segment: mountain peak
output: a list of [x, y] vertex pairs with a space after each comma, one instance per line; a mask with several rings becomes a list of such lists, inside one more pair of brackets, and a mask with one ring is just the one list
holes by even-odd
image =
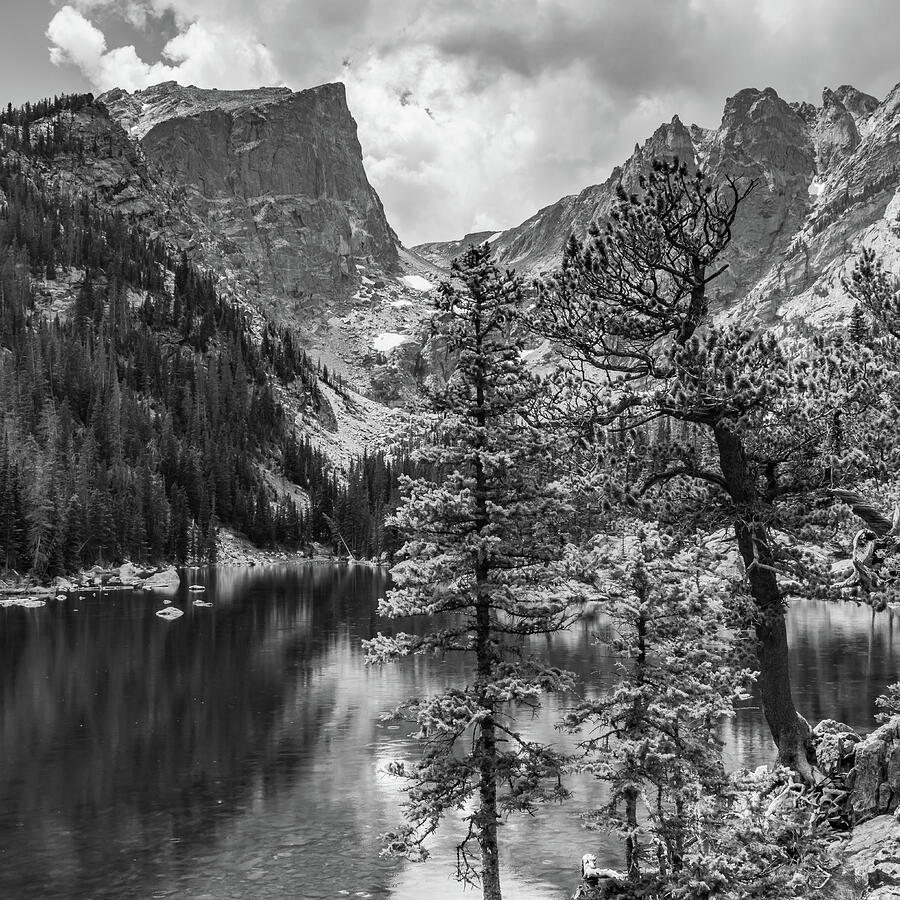
[[295, 92], [286, 86], [266, 87], [238, 90], [223, 90], [184, 85], [174, 81], [165, 81], [131, 93], [116, 87], [97, 98], [131, 135], [140, 139], [161, 122], [176, 118], [184, 118], [214, 111], [234, 113], [243, 110], [258, 110], [298, 98], [327, 98], [346, 106], [346, 96], [343, 82], [330, 83]]
[[879, 101], [873, 96], [860, 91], [853, 86], [844, 84], [840, 86], [833, 92], [835, 96], [854, 117], [855, 119], [866, 118], [879, 106]]
[[112, 90], [98, 98], [98, 105], [125, 131], [162, 181], [182, 192], [189, 208], [211, 233], [200, 242], [217, 248], [204, 264], [228, 273], [232, 282], [246, 281], [246, 291], [288, 308], [353, 293], [364, 269], [386, 274], [398, 265], [397, 239], [385, 218], [381, 202], [366, 178], [356, 124], [347, 105], [344, 84], [331, 83], [296, 92], [285, 86], [230, 91], [204, 88], [168, 81], [136, 91]]
[[805, 101], [788, 103], [773, 87], [742, 89], [726, 100], [719, 128], [685, 127], [677, 115], [659, 126], [608, 179], [549, 205], [522, 223], [491, 240], [501, 263], [534, 275], [558, 266], [561, 249], [571, 234], [584, 235], [593, 221], [604, 220], [615, 200], [615, 187], [620, 180], [629, 188], [654, 157], [676, 157], [701, 166], [714, 181], [729, 176], [756, 185], [741, 207], [728, 254], [729, 269], [716, 283], [717, 302], [723, 315], [775, 323], [780, 317], [805, 316], [824, 321], [839, 318], [849, 307], [840, 284], [849, 260], [864, 242], [886, 248], [894, 270], [900, 269], [900, 141], [900, 84], [882, 101], [847, 84], [823, 90], [821, 106]]

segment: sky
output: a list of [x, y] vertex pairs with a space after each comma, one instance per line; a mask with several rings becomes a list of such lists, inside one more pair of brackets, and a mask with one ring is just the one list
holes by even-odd
[[122, 87], [132, 91], [163, 80], [227, 89], [283, 84], [297, 90], [331, 81], [343, 81], [359, 132], [368, 176], [382, 198], [389, 220], [405, 244], [461, 238], [466, 232], [511, 227], [562, 196], [599, 182], [662, 122], [676, 115], [709, 128], [719, 124], [725, 99], [745, 87], [774, 87], [784, 99], [820, 102], [822, 88], [849, 83], [881, 99], [900, 79], [900, 10], [896, 0], [377, 0], [2, 0], [3, 26], [0, 32], [0, 81], [14, 105], [54, 93]]

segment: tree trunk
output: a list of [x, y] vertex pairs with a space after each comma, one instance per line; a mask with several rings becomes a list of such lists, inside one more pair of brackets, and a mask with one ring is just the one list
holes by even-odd
[[639, 855], [640, 850], [636, 836], [638, 823], [637, 818], [637, 807], [638, 791], [630, 787], [624, 791], [626, 821], [629, 831], [625, 841], [626, 863], [626, 869], [628, 877], [633, 880], [637, 880], [640, 875]]
[[478, 841], [481, 849], [482, 871], [482, 887], [484, 900], [502, 900], [499, 868], [496, 772], [496, 739], [493, 721], [488, 719], [483, 723], [481, 732], [482, 754], [479, 789], [480, 803]]
[[[502, 900], [499, 867], [497, 793], [497, 746], [494, 719], [494, 701], [488, 695], [495, 676], [497, 656], [492, 640], [491, 595], [489, 588], [490, 565], [486, 554], [480, 551], [474, 565], [477, 589], [475, 635], [479, 705], [487, 712], [480, 725], [479, 797], [480, 807], [477, 816], [477, 838], [481, 852], [482, 869], [481, 876], [484, 900]], [[486, 476], [480, 453], [483, 449], [483, 437], [479, 436], [476, 448], [479, 452], [474, 461], [476, 514], [474, 523], [480, 536], [489, 523]], [[485, 429], [488, 419], [485, 403], [487, 383], [483, 375], [475, 380], [476, 398], [474, 417], [480, 429]], [[483, 352], [480, 317], [475, 327], [478, 353]]]
[[782, 597], [777, 583], [773, 556], [767, 527], [755, 517], [757, 503], [756, 488], [744, 454], [743, 442], [729, 421], [716, 424], [714, 431], [720, 458], [721, 469], [734, 507], [734, 523], [739, 551], [746, 570], [752, 596], [759, 614], [756, 630], [760, 696], [765, 717], [779, 754], [779, 762], [793, 769], [809, 782], [815, 780], [815, 771], [811, 763], [812, 751], [810, 725], [797, 711], [792, 697], [789, 667], [789, 653]]

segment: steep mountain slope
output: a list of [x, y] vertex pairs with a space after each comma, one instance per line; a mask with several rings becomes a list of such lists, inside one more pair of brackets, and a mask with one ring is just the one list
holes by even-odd
[[170, 81], [132, 94], [115, 89], [98, 99], [131, 136], [166, 183], [184, 188], [190, 209], [206, 222], [215, 239], [214, 245], [199, 248], [214, 258], [218, 253], [230, 272], [270, 301], [316, 299], [352, 293], [359, 278], [358, 265], [372, 266], [389, 273], [397, 268], [397, 243], [378, 197], [369, 184], [362, 163], [362, 154], [342, 84], [330, 84], [294, 93], [285, 87], [233, 92], [182, 87]]
[[[297, 92], [284, 88], [231, 91], [202, 90], [169, 82], [132, 94], [116, 89], [66, 117], [65, 126], [82, 149], [78, 153], [57, 154], [42, 173], [58, 190], [89, 196], [105, 210], [123, 215], [217, 278], [217, 291], [244, 310], [260, 331], [263, 315], [291, 329], [301, 347], [359, 389], [382, 399], [395, 399], [409, 380], [403, 353], [390, 348], [407, 347], [428, 309], [427, 294], [437, 280], [436, 268], [403, 251], [386, 219], [380, 200], [367, 181], [354, 122], [340, 83]], [[49, 120], [34, 129], [56, 127]]]
[[[261, 329], [261, 314], [293, 331], [300, 346], [363, 391], [377, 395], [388, 385], [384, 400], [394, 397], [403, 379], [381, 347], [386, 339], [397, 346], [407, 343], [428, 311], [427, 294], [437, 279], [434, 267], [409, 255], [401, 248], [367, 179], [354, 123], [340, 83], [294, 93], [284, 87], [232, 92], [182, 87], [170, 81], [133, 94], [116, 89], [65, 117], [65, 127], [82, 148], [77, 153], [57, 154], [41, 173], [56, 189], [90, 197], [104, 210], [122, 215], [215, 277], [219, 294], [240, 306]], [[56, 127], [50, 120], [35, 124], [35, 131]]]
[[220, 274], [220, 289], [290, 327], [309, 351], [362, 390], [392, 400], [402, 379], [381, 349], [386, 340], [394, 346], [406, 343], [427, 311], [423, 298], [431, 286], [429, 266], [405, 254], [387, 220], [380, 200], [369, 183], [362, 162], [362, 152], [342, 84], [328, 84], [295, 93], [284, 87], [237, 91], [204, 90], [168, 82], [131, 94], [116, 89], [99, 98], [99, 104], [128, 135], [137, 153], [157, 182], [169, 189], [179, 209], [161, 227], [167, 239], [187, 250], [193, 261]]
[[[330, 540], [339, 532], [342, 546], [367, 554], [381, 552], [383, 534], [370, 509], [372, 479], [379, 479], [382, 507], [398, 476], [374, 452], [392, 440], [394, 411], [354, 393], [333, 362], [326, 367], [290, 324], [271, 255], [252, 255], [262, 229], [251, 232], [240, 215], [247, 184], [226, 168], [241, 161], [231, 148], [220, 159], [184, 148], [197, 123], [177, 127], [159, 113], [143, 136], [171, 127], [169, 156], [155, 157], [110, 114], [107, 105], [87, 95], [58, 98], [0, 112], [0, 416], [5, 430], [0, 455], [0, 567], [46, 577], [99, 561], [204, 558], [211, 550], [218, 525], [238, 528], [256, 542]], [[380, 274], [384, 291], [420, 296], [433, 286], [423, 275], [402, 274], [401, 254], [362, 169], [359, 145], [350, 142], [343, 92], [325, 90], [326, 98], [304, 97], [325, 125], [308, 136], [319, 148], [310, 157], [323, 177], [312, 200], [301, 194], [309, 174], [289, 160], [252, 173], [281, 210], [277, 187], [297, 189], [282, 205], [295, 213], [299, 205], [320, 211], [314, 240], [340, 251], [342, 233], [356, 241], [346, 269], [329, 278], [318, 251], [304, 255], [301, 240], [292, 251], [303, 274], [321, 284], [321, 294], [296, 297], [308, 327], [343, 304], [359, 302], [380, 283], [364, 273]], [[197, 108], [197, 97], [167, 88], [166, 114]], [[298, 118], [284, 126], [283, 142], [302, 146], [309, 121]], [[235, 211], [235, 237], [228, 238], [229, 215], [216, 219], [204, 190]], [[224, 115], [250, 115], [259, 96], [228, 99]], [[387, 244], [378, 245], [358, 223], [366, 217]], [[385, 307], [411, 327], [416, 317], [386, 301]], [[229, 265], [242, 246], [246, 250], [239, 277]], [[295, 102], [295, 95], [276, 92], [276, 106]], [[371, 334], [359, 339], [373, 353]], [[392, 346], [406, 338], [392, 333]]]
[[[500, 261], [530, 275], [555, 268], [569, 234], [583, 235], [592, 221], [608, 214], [619, 182], [630, 188], [654, 156], [677, 156], [705, 168], [715, 179], [727, 175], [755, 178], [757, 185], [743, 206], [728, 255], [729, 271], [715, 284], [720, 314], [744, 321], [754, 319], [770, 325], [785, 317], [827, 322], [844, 316], [850, 307], [839, 281], [861, 245], [873, 245], [884, 254], [888, 265], [900, 266], [900, 238], [898, 234], [900, 137], [900, 85], [882, 102], [847, 85], [833, 91], [825, 88], [821, 106], [785, 102], [772, 88], [743, 90], [726, 101], [722, 120], [717, 130], [684, 125], [677, 116], [660, 128], [603, 182], [545, 207], [520, 225], [490, 237]], [[449, 257], [461, 241], [412, 248], [433, 263]]]

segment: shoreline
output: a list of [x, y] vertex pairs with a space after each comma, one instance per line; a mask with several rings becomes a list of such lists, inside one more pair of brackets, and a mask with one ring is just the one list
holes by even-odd
[[30, 576], [0, 576], [0, 607], [15, 605], [29, 607], [43, 606], [50, 599], [64, 599], [68, 596], [88, 591], [104, 593], [115, 593], [136, 591], [172, 593], [181, 587], [186, 573], [192, 570], [223, 568], [253, 568], [257, 566], [307, 564], [356, 565], [374, 569], [388, 569], [389, 563], [330, 554], [321, 547], [315, 547], [314, 552], [254, 548], [250, 545], [236, 546], [232, 543], [225, 553], [217, 557], [216, 562], [199, 564], [165, 562], [158, 565], [137, 565], [127, 561], [117, 565], [104, 566], [96, 565], [91, 568], [63, 576], [56, 576], [48, 582], [41, 583]]

